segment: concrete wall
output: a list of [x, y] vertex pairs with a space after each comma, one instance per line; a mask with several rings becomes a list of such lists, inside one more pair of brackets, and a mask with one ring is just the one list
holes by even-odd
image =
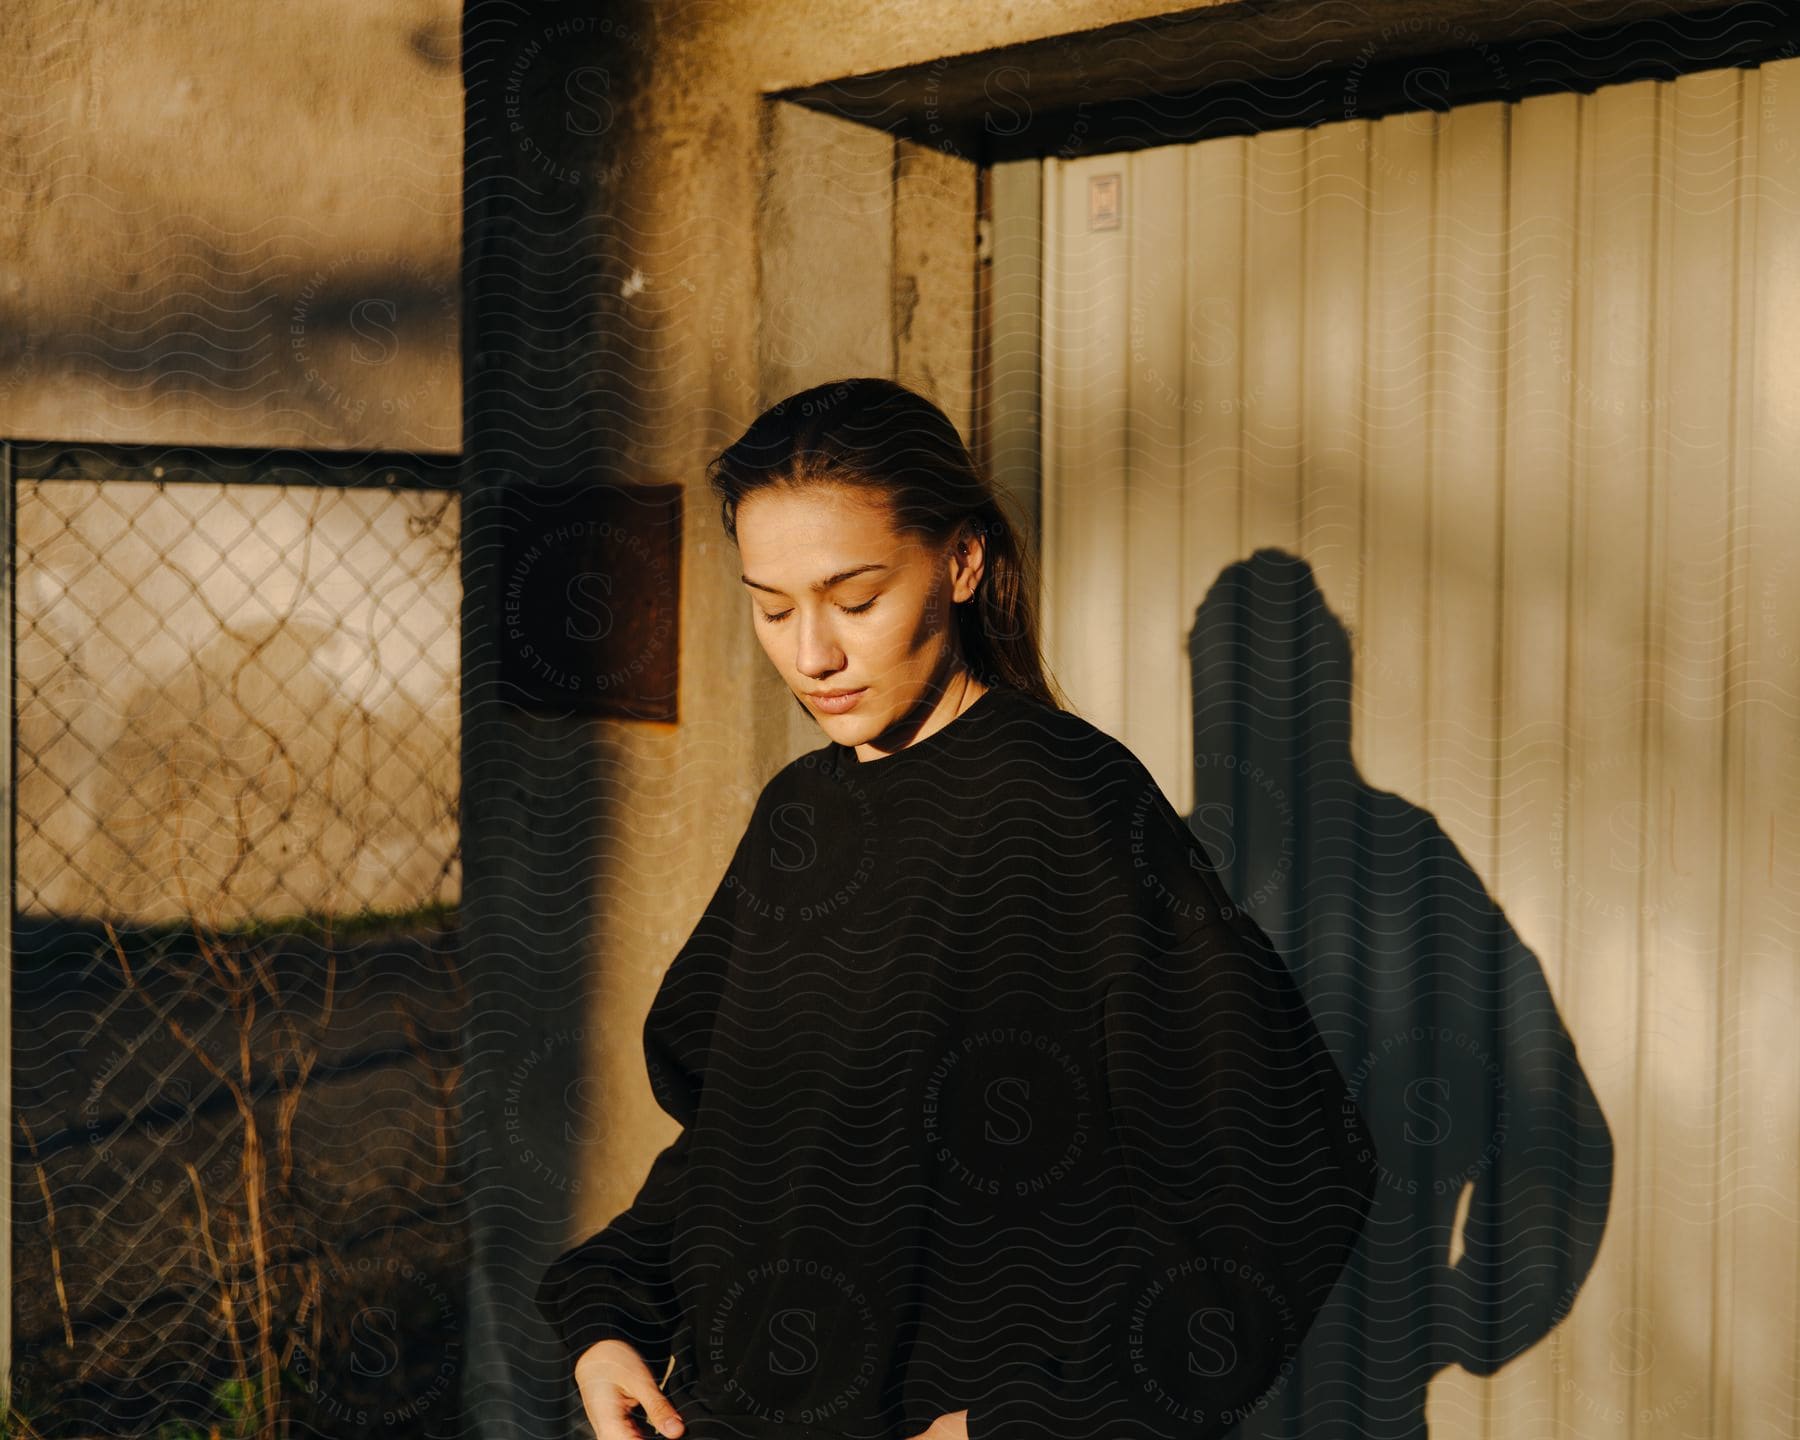
[[459, 291], [461, 155], [460, 5], [454, 0], [339, 0], [248, 6], [156, 0], [125, 6], [52, 0], [14, 0], [0, 14], [0, 437], [451, 452], [460, 448]]

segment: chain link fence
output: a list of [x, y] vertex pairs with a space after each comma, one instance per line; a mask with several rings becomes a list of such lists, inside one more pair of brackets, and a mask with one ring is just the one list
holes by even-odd
[[458, 1432], [466, 1234], [455, 1103], [464, 997], [457, 965], [460, 515], [452, 465], [409, 457], [340, 457], [48, 446], [11, 446], [14, 631], [14, 1430], [49, 1435], [444, 1435]]

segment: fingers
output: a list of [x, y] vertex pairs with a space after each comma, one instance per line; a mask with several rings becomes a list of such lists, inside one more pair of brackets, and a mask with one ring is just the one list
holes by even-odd
[[641, 1434], [632, 1412], [641, 1406], [648, 1424], [668, 1440], [676, 1440], [684, 1430], [679, 1416], [635, 1350], [619, 1341], [603, 1341], [591, 1348], [576, 1365], [576, 1380], [587, 1416], [598, 1440], [641, 1440]]
[[646, 1421], [659, 1434], [673, 1440], [682, 1434], [682, 1423], [673, 1406], [646, 1376], [644, 1391], [640, 1394], [613, 1382], [601, 1381], [583, 1389], [582, 1395], [588, 1418], [598, 1440], [642, 1440], [642, 1434], [633, 1413], [642, 1405]]
[[584, 1403], [597, 1440], [642, 1440], [643, 1433], [634, 1418], [634, 1411], [643, 1403], [648, 1422], [662, 1435], [675, 1437], [681, 1434], [680, 1422], [669, 1402], [651, 1385], [648, 1403], [612, 1383], [594, 1386], [595, 1393], [583, 1392]]
[[644, 1409], [646, 1421], [661, 1435], [673, 1440], [683, 1434], [683, 1423], [673, 1405], [652, 1382], [647, 1393], [638, 1398]]

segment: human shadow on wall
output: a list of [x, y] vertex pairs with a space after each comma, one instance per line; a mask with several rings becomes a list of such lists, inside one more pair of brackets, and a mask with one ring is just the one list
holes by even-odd
[[1286, 1376], [1236, 1433], [1242, 1437], [1365, 1436], [1388, 1440], [1424, 1436], [1427, 1384], [1448, 1365], [1488, 1376], [1541, 1340], [1562, 1320], [1593, 1264], [1605, 1226], [1613, 1167], [1612, 1137], [1536, 960], [1461, 853], [1428, 811], [1361, 780], [1350, 750], [1354, 674], [1350, 641], [1302, 559], [1267, 548], [1224, 569], [1198, 609], [1192, 635], [1195, 807], [1189, 821], [1230, 890], [1286, 957], [1378, 1145], [1380, 1185], [1361, 1240]]

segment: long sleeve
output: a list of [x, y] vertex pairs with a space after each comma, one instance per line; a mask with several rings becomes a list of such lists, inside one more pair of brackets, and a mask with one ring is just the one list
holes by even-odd
[[1167, 952], [1151, 957], [1110, 989], [1106, 1020], [1111, 1111], [1154, 1252], [1125, 1310], [1129, 1343], [1139, 1350], [1159, 1407], [1186, 1419], [1180, 1433], [1192, 1437], [1224, 1433], [1279, 1380], [1341, 1271], [1366, 1218], [1374, 1191], [1373, 1154], [1347, 1090], [1284, 963], [1248, 915], [1202, 922]]
[[1110, 1436], [1171, 1435], [1196, 1440], [1225, 1433], [1278, 1382], [1344, 1265], [1367, 1216], [1375, 1186], [1375, 1162], [1359, 1113], [1290, 973], [1260, 927], [1232, 903], [1204, 849], [1157, 791], [1155, 815], [1137, 830], [1133, 912], [1140, 923], [1135, 941], [1104, 982], [1103, 1023], [1107, 1116], [1118, 1172], [1138, 1222], [1129, 1277], [1115, 1311], [1106, 1394], [1056, 1378], [1057, 1366], [1017, 1368], [969, 1408], [970, 1440], [1013, 1440], [1062, 1432], [1083, 1415], [1124, 1416], [1126, 1423], [1103, 1426]]
[[652, 1365], [670, 1355], [679, 1318], [669, 1252], [684, 1189], [684, 1174], [721, 984], [735, 931], [738, 863], [742, 842], [698, 922], [666, 973], [643, 1026], [643, 1047], [653, 1092], [660, 1107], [683, 1127], [679, 1136], [656, 1156], [634, 1202], [594, 1236], [558, 1257], [548, 1268], [537, 1291], [537, 1303], [574, 1360], [600, 1339], [623, 1339]]

